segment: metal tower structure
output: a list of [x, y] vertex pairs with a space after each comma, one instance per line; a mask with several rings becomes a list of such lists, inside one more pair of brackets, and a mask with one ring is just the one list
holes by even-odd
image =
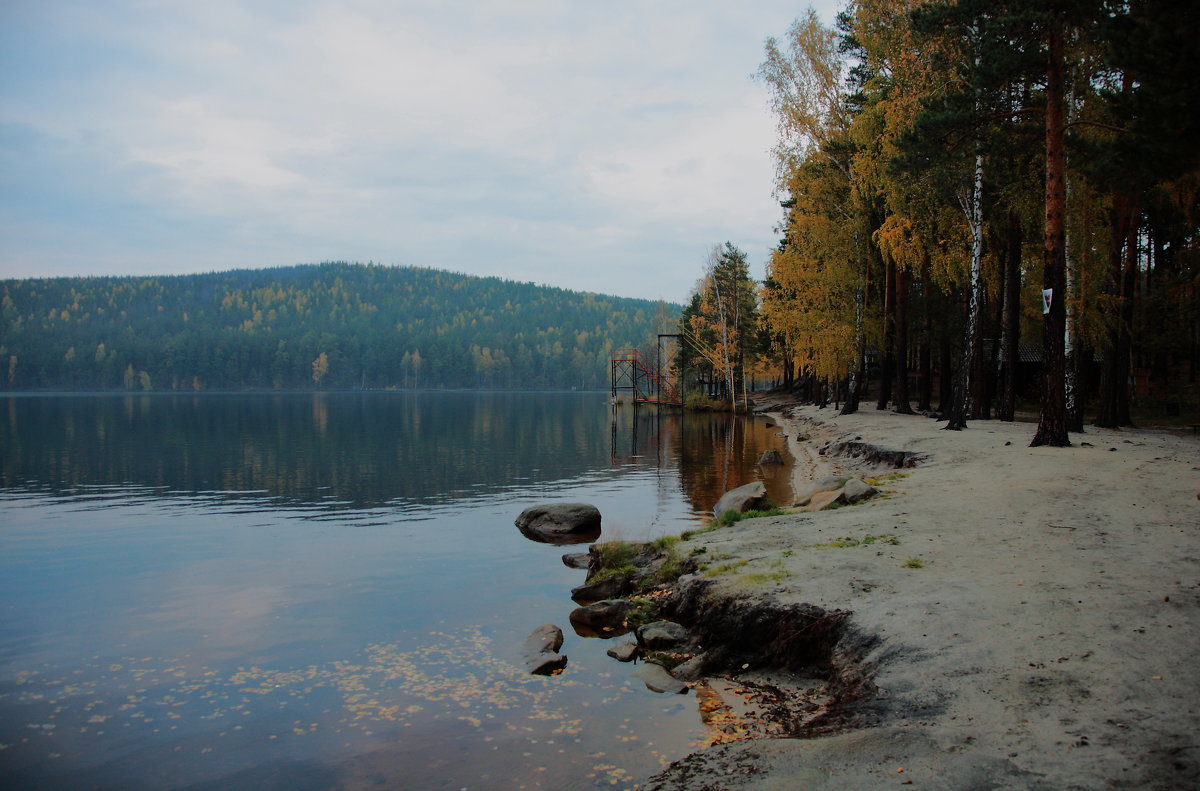
[[682, 391], [674, 375], [673, 364], [678, 345], [678, 335], [659, 335], [657, 360], [652, 360], [635, 348], [622, 349], [614, 352], [610, 360], [611, 370], [610, 383], [614, 401], [620, 392], [629, 391], [635, 403], [682, 406]]

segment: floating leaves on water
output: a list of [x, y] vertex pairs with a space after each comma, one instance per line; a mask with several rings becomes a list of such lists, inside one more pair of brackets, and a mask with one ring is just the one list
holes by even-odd
[[[602, 751], [581, 755], [580, 744], [607, 745], [627, 759], [633, 749], [640, 753], [638, 776], [679, 757], [687, 735], [679, 733], [679, 745], [669, 757], [637, 733], [662, 727], [652, 714], [604, 728], [585, 728], [585, 716], [592, 720], [605, 715], [595, 710], [640, 692], [619, 673], [593, 674], [583, 681], [563, 675], [553, 679], [528, 675], [521, 666], [501, 656], [478, 628], [455, 633], [431, 632], [425, 644], [377, 643], [342, 659], [299, 667], [243, 666], [229, 670], [184, 665], [177, 659], [121, 657], [119, 661], [95, 659], [61, 679], [44, 669], [16, 672], [15, 688], [6, 697], [10, 712], [24, 709], [29, 720], [22, 743], [44, 739], [48, 756], [53, 733], [65, 723], [78, 738], [99, 738], [95, 749], [102, 749], [104, 731], [137, 732], [170, 748], [206, 755], [245, 738], [283, 744], [294, 739], [319, 740], [323, 734], [343, 752], [357, 749], [346, 734], [357, 733], [367, 746], [403, 740], [415, 725], [425, 727], [440, 721], [456, 723], [460, 737], [481, 744], [492, 742], [548, 784], [561, 782], [565, 764], [546, 765], [549, 754], [574, 765], [580, 773], [593, 762], [596, 786], [631, 788], [633, 775]], [[528, 757], [510, 750], [521, 742], [530, 745]]]

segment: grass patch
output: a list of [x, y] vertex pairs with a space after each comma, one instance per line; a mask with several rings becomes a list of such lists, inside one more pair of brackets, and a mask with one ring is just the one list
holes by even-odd
[[665, 535], [650, 541], [649, 545], [653, 548], [660, 551], [671, 551], [680, 541], [684, 539], [680, 536]]
[[671, 583], [684, 574], [687, 570], [684, 560], [673, 551], [669, 551], [663, 562], [655, 572], [639, 581], [638, 588], [643, 591], [661, 584]]
[[742, 575], [737, 578], [737, 581], [752, 585], [757, 584], [765, 584], [771, 582], [778, 582], [788, 577], [790, 573], [783, 569], [770, 572], [758, 572]]
[[625, 541], [612, 541], [594, 545], [599, 557], [598, 569], [588, 580], [590, 585], [612, 577], [632, 574], [636, 570], [632, 563], [632, 559], [636, 553], [636, 545]]
[[732, 572], [747, 565], [748, 561], [744, 559], [740, 559], [709, 566], [705, 566], [703, 572], [705, 577], [712, 577]]
[[626, 617], [626, 624], [635, 629], [646, 624], [661, 620], [660, 613], [657, 605], [651, 599], [636, 596], [629, 599], [637, 606]]
[[752, 509], [743, 513], [730, 510], [723, 513], [712, 524], [716, 527], [726, 527], [746, 519], [750, 519], [783, 515], [788, 515], [790, 511], [769, 505], [764, 509]]
[[922, 560], [918, 558], [909, 558], [901, 565], [905, 568], [917, 569], [925, 567]]
[[888, 474], [864, 479], [864, 482], [874, 487], [878, 487], [885, 484], [898, 481], [907, 477], [911, 474], [907, 472], [896, 472]]
[[893, 545], [900, 545], [900, 540], [894, 536], [886, 535], [872, 535], [868, 534], [859, 539], [848, 537], [838, 538], [826, 543], [806, 545], [805, 548], [820, 549], [842, 548], [871, 545], [877, 543]]
[[730, 411], [730, 406], [728, 402], [718, 401], [710, 397], [703, 393], [698, 392], [694, 393], [690, 393], [685, 397], [684, 404], [684, 409], [691, 411]]

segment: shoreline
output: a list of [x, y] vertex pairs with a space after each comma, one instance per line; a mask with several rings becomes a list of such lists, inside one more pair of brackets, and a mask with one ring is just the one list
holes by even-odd
[[[1163, 431], [1089, 429], [1068, 448], [1029, 448], [1030, 424], [975, 420], [962, 432], [948, 432], [930, 418], [869, 410], [841, 417], [833, 410], [774, 402], [762, 408], [786, 434], [794, 460], [793, 487], [829, 474], [868, 476], [897, 472], [820, 452], [840, 438], [924, 454], [925, 461], [886, 482], [883, 497], [835, 510], [749, 520], [693, 538], [687, 545], [745, 562], [747, 572], [783, 568], [787, 574], [773, 583], [748, 587], [734, 579], [717, 581], [715, 592], [730, 597], [758, 596], [781, 606], [807, 604], [848, 612], [855, 629], [878, 638], [864, 658], [877, 691], [865, 704], [872, 712], [869, 725], [818, 738], [741, 740], [707, 748], [674, 763], [642, 787], [647, 789], [888, 788], [906, 783], [921, 788], [1183, 788], [1200, 783], [1200, 693], [1194, 680], [1200, 645], [1200, 440]], [[890, 542], [841, 548], [812, 548], [840, 537], [859, 537], [886, 533]]]

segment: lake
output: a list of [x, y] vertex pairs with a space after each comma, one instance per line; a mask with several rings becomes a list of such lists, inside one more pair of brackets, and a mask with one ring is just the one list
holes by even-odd
[[[606, 393], [394, 393], [0, 396], [0, 772], [9, 788], [136, 789], [344, 789], [625, 788], [710, 740], [693, 696], [653, 693], [604, 651], [629, 638], [585, 639], [570, 631], [571, 591], [585, 574], [563, 566], [561, 554], [587, 549], [530, 542], [512, 524], [519, 511], [535, 503], [585, 501], [602, 510], [604, 539], [642, 540], [697, 527], [723, 491], [762, 476], [756, 462], [763, 449], [786, 447], [764, 420], [610, 406]], [[569, 664], [557, 677], [529, 676], [519, 650], [529, 632], [545, 622], [563, 626]], [[786, 469], [769, 468], [768, 490], [781, 501], [791, 496]]]

